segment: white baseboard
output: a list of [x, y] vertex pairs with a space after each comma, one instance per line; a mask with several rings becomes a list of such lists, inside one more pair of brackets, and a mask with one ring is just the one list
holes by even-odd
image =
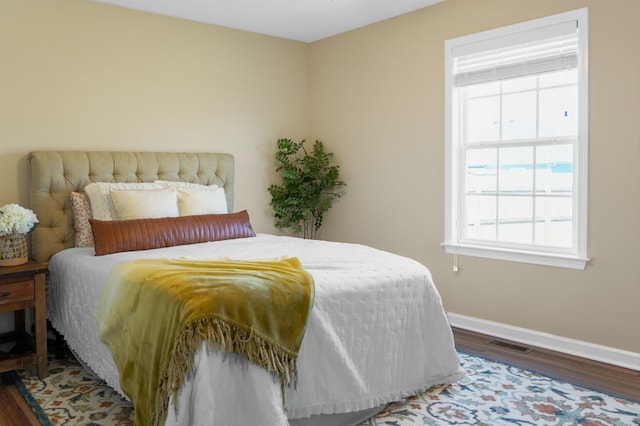
[[631, 352], [554, 335], [472, 317], [448, 312], [447, 314], [451, 326], [520, 343], [547, 349], [613, 365], [640, 371], [640, 353]]

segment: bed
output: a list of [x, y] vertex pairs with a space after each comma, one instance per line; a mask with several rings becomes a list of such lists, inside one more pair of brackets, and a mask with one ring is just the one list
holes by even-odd
[[289, 257], [297, 258], [315, 282], [315, 299], [297, 359], [297, 385], [283, 387], [264, 369], [241, 360], [239, 355], [213, 350], [204, 341], [193, 357], [193, 367], [171, 403], [165, 425], [207, 424], [212, 425], [354, 425], [368, 418], [387, 405], [439, 384], [452, 383], [464, 377], [453, 343], [452, 334], [437, 291], [427, 268], [413, 260], [361, 245], [309, 240], [265, 234], [250, 237], [115, 253], [97, 257], [92, 247], [75, 247], [74, 215], [70, 200], [72, 192], [81, 192], [92, 182], [185, 182], [223, 188], [228, 211], [233, 213], [234, 177], [234, 158], [228, 154], [206, 153], [37, 151], [30, 154], [32, 208], [41, 222], [32, 235], [32, 257], [41, 262], [49, 262], [50, 276], [48, 287], [47, 315], [53, 327], [62, 335], [77, 358], [118, 392], [122, 392], [119, 373], [109, 350], [100, 340], [94, 312], [106, 278], [117, 265], [136, 259], [236, 259], [243, 261]]

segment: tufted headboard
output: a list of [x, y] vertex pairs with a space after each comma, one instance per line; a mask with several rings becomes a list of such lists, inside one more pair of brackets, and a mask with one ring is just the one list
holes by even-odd
[[233, 212], [234, 159], [231, 154], [205, 153], [135, 152], [83, 151], [36, 151], [29, 154], [28, 159], [31, 175], [31, 208], [36, 214], [40, 222], [31, 235], [32, 258], [40, 262], [46, 262], [58, 251], [74, 246], [74, 230], [70, 196], [71, 191], [82, 191], [84, 186], [92, 182], [152, 182], [156, 180], [164, 180], [190, 182], [208, 185], [215, 184], [224, 187], [229, 211]]

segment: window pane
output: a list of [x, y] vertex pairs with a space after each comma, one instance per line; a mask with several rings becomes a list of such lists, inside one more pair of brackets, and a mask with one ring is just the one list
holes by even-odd
[[571, 247], [573, 234], [572, 209], [572, 198], [546, 197], [538, 197], [536, 200], [536, 211], [535, 244], [562, 247]]
[[502, 92], [505, 93], [535, 89], [536, 89], [537, 85], [537, 76], [532, 76], [530, 77], [523, 77], [514, 79], [504, 80], [502, 83]]
[[501, 148], [499, 151], [499, 193], [533, 193], [533, 147], [516, 147], [514, 148]]
[[486, 193], [488, 192], [495, 193], [497, 189], [497, 149], [475, 149], [467, 151], [467, 169], [465, 187], [466, 194], [473, 193]]
[[498, 203], [498, 240], [504, 242], [513, 242], [518, 243], [531, 244], [533, 240], [533, 229], [532, 225], [533, 215], [533, 197], [509, 196], [500, 196]]
[[499, 139], [499, 96], [491, 97], [468, 100], [468, 141], [473, 142], [494, 141]]
[[468, 87], [468, 97], [475, 97], [491, 95], [496, 95], [500, 93], [500, 82], [491, 82], [487, 83], [472, 85]]
[[536, 137], [536, 91], [527, 92], [505, 95], [503, 96], [502, 115], [502, 140], [528, 139]]
[[536, 192], [540, 192], [552, 194], [571, 194], [573, 187], [573, 145], [569, 144], [555, 145], [541, 146], [536, 149]]
[[577, 119], [578, 115], [577, 104], [577, 86], [569, 86], [540, 90], [539, 96], [540, 100], [539, 109], [539, 118], [540, 126], [539, 133], [540, 137], [550, 137], [571, 136], [577, 134]]
[[571, 69], [551, 73], [541, 74], [539, 77], [539, 87], [546, 87], [558, 85], [571, 84], [577, 84], [577, 77], [578, 73], [577, 69]]
[[465, 197], [465, 223], [463, 228], [464, 234], [464, 238], [475, 239], [492, 240], [496, 239], [496, 196], [469, 195]]

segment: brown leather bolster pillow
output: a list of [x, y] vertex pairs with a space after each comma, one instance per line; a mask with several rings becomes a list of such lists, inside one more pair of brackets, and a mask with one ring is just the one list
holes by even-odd
[[94, 238], [96, 256], [120, 252], [142, 250], [205, 242], [250, 237], [256, 237], [252, 229], [247, 211], [244, 210], [236, 213], [199, 215], [146, 219], [138, 219], [118, 221], [103, 221], [90, 219]]

